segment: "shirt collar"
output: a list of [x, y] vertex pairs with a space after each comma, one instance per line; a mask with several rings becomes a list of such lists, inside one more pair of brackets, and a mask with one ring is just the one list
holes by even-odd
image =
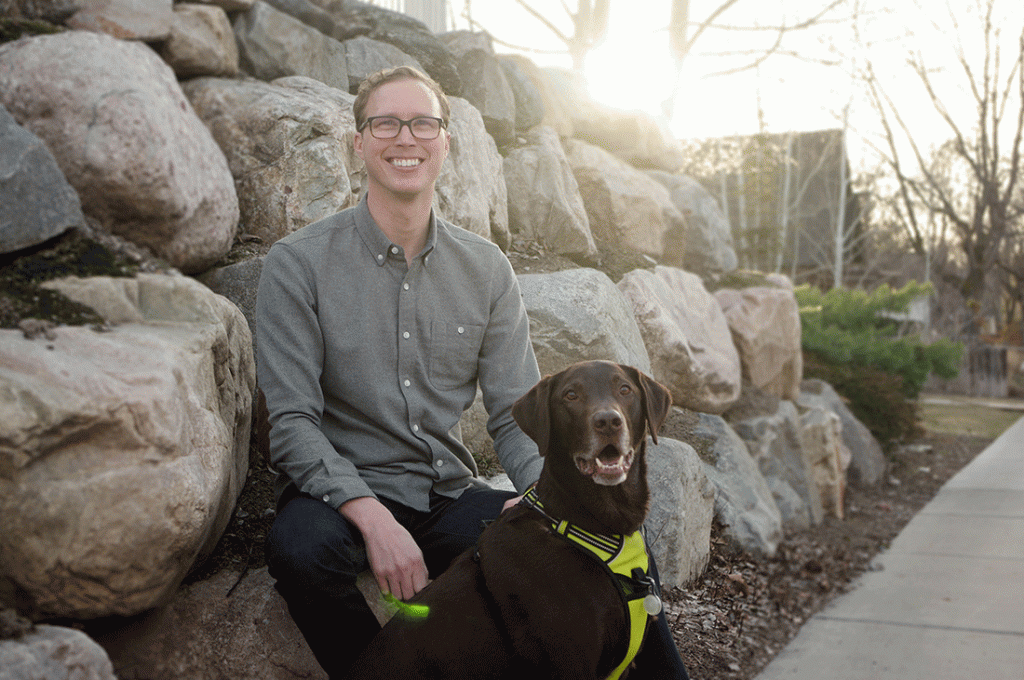
[[[389, 257], [399, 257], [400, 249], [386, 237], [384, 233], [373, 219], [368, 207], [366, 193], [355, 210], [355, 226], [373, 261], [379, 266], [383, 266]], [[424, 265], [429, 260], [428, 256], [436, 246], [439, 223], [432, 208], [428, 224], [428, 233], [426, 242], [423, 252], [419, 255], [424, 258]]]

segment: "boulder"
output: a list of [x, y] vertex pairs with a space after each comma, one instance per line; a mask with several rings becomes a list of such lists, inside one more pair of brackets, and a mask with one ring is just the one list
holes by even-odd
[[52, 152], [64, 174], [82, 200], [82, 210], [110, 231], [149, 249], [186, 273], [200, 272], [221, 258], [231, 247], [238, 221], [238, 202], [228, 166], [223, 154], [184, 96], [171, 69], [144, 43], [121, 41], [102, 34], [77, 30], [54, 35], [38, 36], [0, 45], [0, 100], [20, 124], [39, 136]]
[[507, 191], [503, 173], [503, 162], [493, 139], [486, 132], [481, 114], [468, 102], [457, 97], [450, 97], [452, 117], [449, 129], [452, 136], [449, 155], [436, 184], [434, 206], [441, 216], [458, 226], [489, 239], [507, 252], [510, 243]]
[[565, 140], [566, 156], [579, 186], [579, 190], [588, 215], [591, 231], [601, 250], [617, 250], [623, 248], [659, 259], [672, 259], [672, 249], [681, 247], [684, 225], [682, 216], [671, 200], [668, 190], [645, 174], [600, 148], [578, 140]]
[[694, 445], [704, 463], [704, 472], [715, 488], [715, 516], [725, 528], [724, 533], [732, 543], [746, 552], [773, 557], [783, 536], [781, 513], [766, 481], [744, 442], [721, 416], [701, 413], [691, 435], [696, 441]]
[[235, 76], [239, 69], [239, 55], [232, 27], [225, 11], [214, 5], [182, 2], [175, 5], [169, 37], [161, 49], [161, 56], [172, 68], [180, 80], [198, 76]]
[[354, 153], [352, 139], [355, 133], [355, 123], [351, 108], [354, 96], [311, 79], [296, 76], [267, 83], [239, 79], [198, 78], [184, 84], [184, 91], [224, 152], [234, 179], [243, 223], [248, 234], [258, 237], [265, 247], [306, 225], [358, 203], [352, 184], [362, 170], [362, 162]]
[[756, 388], [780, 398], [793, 401], [799, 397], [803, 370], [801, 324], [798, 304], [792, 289], [766, 286], [759, 286], [740, 289], [721, 288], [714, 293], [727, 318], [734, 342], [739, 354], [744, 378]]
[[28, 340], [18, 331], [0, 330], [0, 526], [0, 593], [18, 592], [18, 605], [39, 616], [87, 619], [114, 615], [131, 616], [168, 600], [195, 561], [212, 551], [228, 521], [246, 475], [255, 373], [249, 329], [236, 307], [189, 277], [143, 274], [135, 278], [66, 278], [43, 284], [96, 311], [110, 324], [104, 328], [60, 327], [51, 330], [51, 339]]
[[20, 126], [4, 108], [0, 106], [0, 255], [10, 253], [40, 244], [74, 227], [85, 224], [78, 195], [68, 183], [48, 148], [38, 137]]
[[717, 300], [707, 291], [699, 277], [675, 268], [659, 266], [653, 271], [640, 269], [627, 273], [617, 285], [630, 304], [651, 360], [652, 376], [671, 390], [674, 404], [696, 411], [721, 414], [739, 399], [741, 383], [740, 361], [730, 335], [726, 319]]
[[722, 210], [716, 198], [698, 182], [689, 176], [654, 170], [647, 172], [650, 176], [668, 189], [673, 203], [684, 217], [685, 227], [681, 248], [673, 249], [681, 259], [673, 264], [706, 278], [735, 271], [738, 261], [733, 245], [733, 240], [728, 218]]
[[255, 322], [255, 306], [259, 280], [262, 271], [263, 257], [259, 256], [211, 269], [195, 278], [214, 292], [226, 298], [234, 304], [244, 316], [251, 333], [255, 355]]
[[71, 628], [42, 624], [21, 637], [10, 639], [0, 639], [0, 679], [9, 680], [116, 680], [112, 664], [103, 648], [83, 632]]
[[816, 489], [819, 493], [821, 504], [825, 512], [841, 520], [844, 516], [844, 502], [846, 486], [846, 471], [851, 461], [851, 454], [842, 442], [840, 418], [835, 414], [824, 408], [812, 408], [800, 414], [800, 435], [801, 447], [810, 466]]
[[826, 382], [816, 379], [802, 381], [797, 406], [801, 409], [808, 409], [816, 407], [826, 408], [840, 417], [842, 441], [850, 453], [851, 459], [847, 476], [850, 484], [866, 487], [876, 486], [886, 479], [888, 462], [879, 444], [868, 428], [854, 416], [841, 396]]
[[812, 462], [805, 453], [801, 436], [800, 418], [794, 403], [789, 401], [780, 401], [778, 410], [774, 414], [747, 419], [733, 424], [734, 431], [743, 439], [769, 485], [781, 512], [784, 526], [788, 530], [800, 530], [820, 523], [824, 516], [824, 507], [821, 494], [815, 478]]
[[251, 9], [236, 16], [233, 26], [238, 45], [240, 67], [245, 72], [261, 80], [268, 81], [287, 76], [304, 76], [318, 80], [327, 85], [347, 91], [349, 87], [346, 49], [343, 44], [264, 2], [257, 0]]
[[79, 8], [65, 23], [70, 28], [79, 30], [104, 33], [119, 39], [153, 42], [166, 39], [170, 33], [172, 20], [172, 0], [78, 0], [77, 4]]
[[496, 55], [499, 64], [502, 68], [513, 94], [515, 105], [515, 127], [518, 132], [525, 132], [542, 123], [545, 113], [543, 99], [537, 85], [527, 72], [530, 67], [537, 69], [525, 58], [518, 55]]
[[334, 22], [333, 36], [341, 41], [363, 36], [393, 45], [419, 62], [427, 74], [431, 76], [449, 96], [462, 96], [462, 86], [456, 57], [426, 25], [406, 14], [362, 2], [348, 0], [344, 2], [323, 2]]
[[53, 24], [62, 25], [71, 15], [83, 8], [84, 0], [45, 0], [41, 2], [36, 0], [0, 0], [0, 10], [8, 17], [16, 19], [42, 20]]
[[710, 537], [715, 501], [715, 488], [705, 475], [701, 462], [693, 448], [688, 444], [668, 438], [661, 438], [658, 444], [649, 443], [647, 451], [648, 478], [651, 489], [650, 509], [645, 524], [648, 542], [656, 561], [661, 582], [667, 588], [682, 587], [704, 572], [710, 556]]
[[516, 126], [516, 106], [513, 92], [506, 78], [504, 70], [496, 59], [487, 34], [456, 31], [439, 36], [456, 57], [462, 86], [461, 96], [480, 111], [486, 130], [494, 139], [499, 148], [507, 147], [514, 141]]
[[560, 141], [554, 129], [546, 126], [540, 126], [526, 134], [527, 144], [509, 151], [504, 160], [504, 173], [508, 196], [510, 229], [527, 240], [541, 243], [550, 253], [589, 257], [597, 255], [597, 249], [590, 231], [588, 217], [574, 176], [566, 158]]
[[343, 42], [346, 51], [349, 81], [348, 91], [354, 94], [360, 84], [366, 77], [383, 69], [402, 65], [410, 66], [424, 72], [422, 65], [412, 57], [390, 44], [364, 37], [356, 37]]
[[627, 302], [606, 274], [593, 269], [581, 268], [546, 274], [525, 274], [518, 277], [529, 319], [531, 339], [542, 375], [554, 374], [576, 362], [586, 360], [607, 360], [636, 367], [646, 373], [651, 374], [651, 363], [641, 335]]
[[148, 680], [243, 678], [250, 680], [325, 680], [326, 676], [288, 613], [287, 606], [273, 586], [273, 581], [265, 567], [242, 575], [231, 570], [219, 572], [211, 578], [182, 587], [168, 605], [152, 611], [126, 625], [96, 634], [96, 640], [107, 650], [119, 679], [144, 678]]

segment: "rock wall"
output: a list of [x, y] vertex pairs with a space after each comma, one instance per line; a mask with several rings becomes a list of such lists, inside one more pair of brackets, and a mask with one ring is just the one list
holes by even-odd
[[[263, 571], [240, 579], [227, 572], [182, 589], [182, 578], [220, 539], [245, 479], [255, 383], [251, 332], [253, 297], [265, 250], [280, 237], [359, 201], [366, 174], [354, 151], [353, 91], [364, 76], [386, 66], [409, 63], [441, 82], [452, 102], [452, 153], [438, 184], [434, 207], [444, 217], [509, 249], [513, 242], [581, 265], [519, 276], [538, 360], [546, 374], [588, 357], [637, 365], [671, 388], [676, 405], [700, 413], [701, 424], [686, 442], [663, 437], [650, 464], [654, 500], [649, 523], [665, 586], [683, 586], [705, 568], [713, 516], [742, 550], [772, 554], [785, 528], [841, 512], [846, 465], [856, 472], [850, 483], [875, 483], [882, 473], [874, 449], [821, 385], [801, 393], [799, 318], [788, 282], [764, 288], [708, 292], [716, 277], [737, 267], [728, 222], [713, 196], [680, 173], [681, 148], [655, 119], [591, 103], [573, 75], [495, 52], [485, 35], [460, 32], [438, 36], [409, 18], [359, 2], [216, 0], [201, 5], [158, 0], [69, 0], [57, 4], [12, 0], [0, 9], [15, 25], [44, 20], [61, 32], [0, 43], [0, 154], [0, 186], [0, 251], [10, 263], [67, 233], [108, 237], [170, 274], [58, 279], [47, 288], [92, 310], [103, 322], [88, 327], [17, 318], [15, 302], [0, 293], [0, 600], [37, 619], [133, 616], [136, 623], [110, 632], [103, 645], [117, 654], [120, 677], [221, 677], [244, 664], [247, 678], [321, 677]], [[740, 399], [744, 380], [783, 399], [778, 414], [733, 426], [719, 417]], [[39, 656], [55, 633], [41, 625], [35, 635], [0, 643], [0, 658]], [[478, 400], [462, 422], [463, 438], [478, 454], [491, 446]], [[182, 639], [199, 654], [181, 656]], [[94, 677], [110, 676], [101, 658]]]

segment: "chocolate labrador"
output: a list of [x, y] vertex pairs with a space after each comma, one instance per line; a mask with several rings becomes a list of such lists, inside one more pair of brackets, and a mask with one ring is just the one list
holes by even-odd
[[[475, 550], [467, 551], [411, 601], [428, 612], [424, 617], [398, 614], [381, 631], [355, 665], [349, 678], [442, 678], [446, 680], [494, 678], [558, 678], [584, 680], [622, 677], [641, 640], [648, 620], [642, 610], [633, 620], [630, 614], [642, 600], [649, 614], [656, 614], [660, 605], [646, 576], [647, 557], [639, 531], [647, 513], [649, 498], [645, 452], [648, 433], [654, 441], [672, 403], [668, 390], [635, 368], [602, 361], [578, 363], [557, 374], [545, 377], [513, 406], [513, 416], [524, 432], [536, 442], [545, 464], [537, 485], [520, 504], [504, 513], [484, 530]], [[609, 565], [633, 536], [636, 550], [625, 572]]]

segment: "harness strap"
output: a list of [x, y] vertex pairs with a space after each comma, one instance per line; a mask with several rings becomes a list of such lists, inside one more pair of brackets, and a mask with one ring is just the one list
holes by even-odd
[[558, 520], [548, 515], [532, 487], [523, 497], [524, 503], [544, 516], [555, 533], [563, 537], [571, 544], [599, 562], [613, 579], [627, 614], [630, 629], [629, 642], [625, 657], [609, 676], [607, 680], [617, 680], [633, 660], [640, 649], [651, 616], [660, 612], [661, 603], [657, 596], [657, 586], [649, 575], [649, 558], [642, 532], [638, 531], [627, 536], [616, 534], [600, 534], [587, 531], [564, 520]]

